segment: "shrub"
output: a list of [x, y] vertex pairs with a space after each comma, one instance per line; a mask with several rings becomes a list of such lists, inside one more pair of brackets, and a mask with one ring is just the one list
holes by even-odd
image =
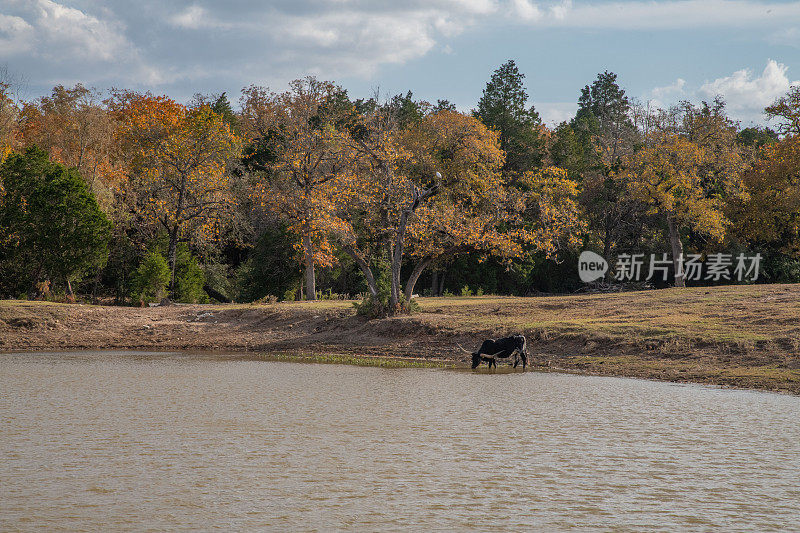
[[137, 269], [134, 279], [134, 293], [135, 297], [145, 302], [154, 301], [159, 301], [166, 295], [170, 277], [170, 273], [169, 266], [165, 258], [160, 254], [155, 252], [151, 252], [146, 256]]
[[377, 286], [378, 292], [377, 296], [373, 296], [368, 293], [366, 297], [359, 303], [354, 303], [357, 314], [371, 318], [381, 318], [387, 316], [389, 308], [389, 303], [391, 292], [391, 281], [390, 270], [388, 262], [384, 260], [378, 263], [373, 266], [373, 272], [377, 273], [375, 281]]
[[196, 258], [190, 254], [186, 245], [179, 247], [176, 259], [175, 286], [175, 300], [184, 303], [208, 303], [208, 297], [203, 288], [205, 281], [205, 275]]

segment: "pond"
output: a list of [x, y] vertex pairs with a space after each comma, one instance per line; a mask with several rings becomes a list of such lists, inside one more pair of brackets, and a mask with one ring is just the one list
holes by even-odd
[[686, 529], [800, 530], [800, 397], [616, 378], [528, 372], [490, 374], [438, 369], [393, 369], [267, 361], [239, 356], [149, 353], [82, 352], [0, 355], [0, 530], [160, 530], [221, 528], [227, 530], [393, 530], [582, 529], [615, 528], [644, 531]]

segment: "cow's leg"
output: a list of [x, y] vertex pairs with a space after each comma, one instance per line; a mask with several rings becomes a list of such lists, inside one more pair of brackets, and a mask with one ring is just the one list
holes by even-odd
[[513, 354], [514, 359], [513, 368], [517, 368], [517, 367], [519, 363], [519, 355], [518, 350], [515, 350]]
[[524, 351], [520, 353], [523, 363], [523, 371], [524, 371], [527, 365], [527, 356]]

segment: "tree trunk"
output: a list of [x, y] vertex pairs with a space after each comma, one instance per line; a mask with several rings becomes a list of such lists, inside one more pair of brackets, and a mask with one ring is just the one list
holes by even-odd
[[71, 285], [71, 281], [67, 278], [66, 279], [66, 284], [69, 297], [74, 301], [75, 298], [73, 290]]
[[315, 271], [312, 242], [310, 236], [307, 232], [303, 237], [304, 258], [305, 264], [305, 282], [306, 300], [316, 300]]
[[170, 296], [174, 299], [176, 262], [177, 242], [178, 234], [180, 227], [180, 222], [184, 206], [184, 198], [187, 185], [187, 177], [183, 174], [179, 191], [175, 215], [175, 222], [170, 233], [169, 251], [168, 251], [171, 274], [169, 289]]
[[[605, 226], [605, 230], [603, 252], [603, 258], [607, 261], [609, 261], [609, 258], [611, 246], [611, 237], [612, 233], [609, 222], [607, 217]], [[605, 274], [603, 279], [608, 280], [611, 276], [611, 269], [608, 269]]]
[[389, 306], [391, 315], [397, 312], [400, 299], [400, 290], [401, 280], [400, 280], [402, 260], [402, 246], [400, 243], [394, 251], [391, 263], [391, 292]]
[[408, 218], [413, 211], [414, 205], [412, 204], [409, 208], [405, 209], [401, 214], [395, 242], [390, 248], [391, 270], [391, 290], [389, 306], [389, 311], [391, 315], [397, 312], [400, 300], [401, 274], [402, 260], [406, 227]]
[[431, 274], [431, 290], [430, 292], [431, 296], [437, 296], [438, 294], [438, 271], [434, 270]]
[[92, 298], [92, 303], [96, 305], [98, 303], [97, 294], [98, 287], [99, 287], [102, 270], [98, 268], [94, 279], [91, 296]]
[[683, 246], [680, 238], [679, 229], [674, 219], [669, 215], [667, 219], [669, 230], [669, 237], [672, 250], [673, 262], [675, 272], [674, 277], [676, 287], [685, 287], [685, 274], [683, 271]]
[[414, 288], [417, 281], [419, 277], [425, 268], [431, 263], [433, 259], [431, 256], [420, 261], [416, 266], [412, 272], [407, 282], [404, 295], [406, 303], [409, 304], [412, 298]]
[[443, 296], [446, 277], [447, 272], [446, 270], [441, 273], [439, 283], [437, 294], [439, 297]]
[[169, 294], [174, 299], [176, 263], [178, 227], [177, 223], [170, 232], [170, 237], [168, 251], [168, 259], [170, 270]]
[[354, 246], [345, 246], [343, 250], [351, 256], [360, 268], [366, 279], [370, 293], [374, 299], [378, 297], [378, 288], [374, 276], [370, 267], [361, 254], [356, 250]]
[[401, 269], [406, 229], [409, 217], [414, 213], [421, 203], [437, 193], [439, 185], [435, 185], [421, 192], [415, 188], [412, 196], [412, 200], [408, 206], [402, 210], [392, 251], [391, 260], [392, 280], [391, 285], [390, 314], [394, 314], [398, 312], [399, 308], [401, 288]]

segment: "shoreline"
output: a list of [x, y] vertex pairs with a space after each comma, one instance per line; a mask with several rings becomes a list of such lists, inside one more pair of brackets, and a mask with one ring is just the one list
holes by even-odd
[[356, 315], [351, 302], [331, 300], [269, 304], [209, 304], [140, 308], [0, 300], [0, 352], [107, 350], [203, 352], [274, 355], [297, 359], [314, 355], [337, 362], [366, 364], [377, 359], [396, 361], [406, 365], [467, 365], [467, 354], [457, 352], [457, 343], [471, 349], [485, 339], [521, 333], [527, 336], [532, 370], [707, 384], [800, 394], [800, 285], [755, 285], [657, 290], [623, 293], [522, 298], [504, 297], [421, 298], [418, 314], [369, 321]]
[[[509, 365], [501, 364], [498, 370], [490, 370], [484, 366], [473, 370], [468, 363], [454, 360], [436, 360], [397, 356], [382, 356], [378, 355], [358, 356], [328, 353], [308, 354], [289, 354], [223, 351], [186, 351], [170, 349], [127, 350], [94, 348], [84, 349], [49, 351], [0, 351], [0, 358], [4, 355], [39, 354], [84, 353], [88, 351], [104, 354], [126, 352], [122, 355], [161, 354], [179, 354], [188, 356], [211, 357], [225, 359], [308, 364], [326, 364], [392, 369], [433, 369], [476, 373], [481, 374], [520, 374], [524, 372], [519, 369], [514, 369]], [[667, 380], [652, 377], [605, 373], [557, 367], [529, 366], [524, 373], [552, 373], [578, 376], [618, 378], [707, 387], [722, 389], [800, 396], [800, 393], [788, 391], [780, 388], [772, 389], [735, 386], [711, 382]]]

